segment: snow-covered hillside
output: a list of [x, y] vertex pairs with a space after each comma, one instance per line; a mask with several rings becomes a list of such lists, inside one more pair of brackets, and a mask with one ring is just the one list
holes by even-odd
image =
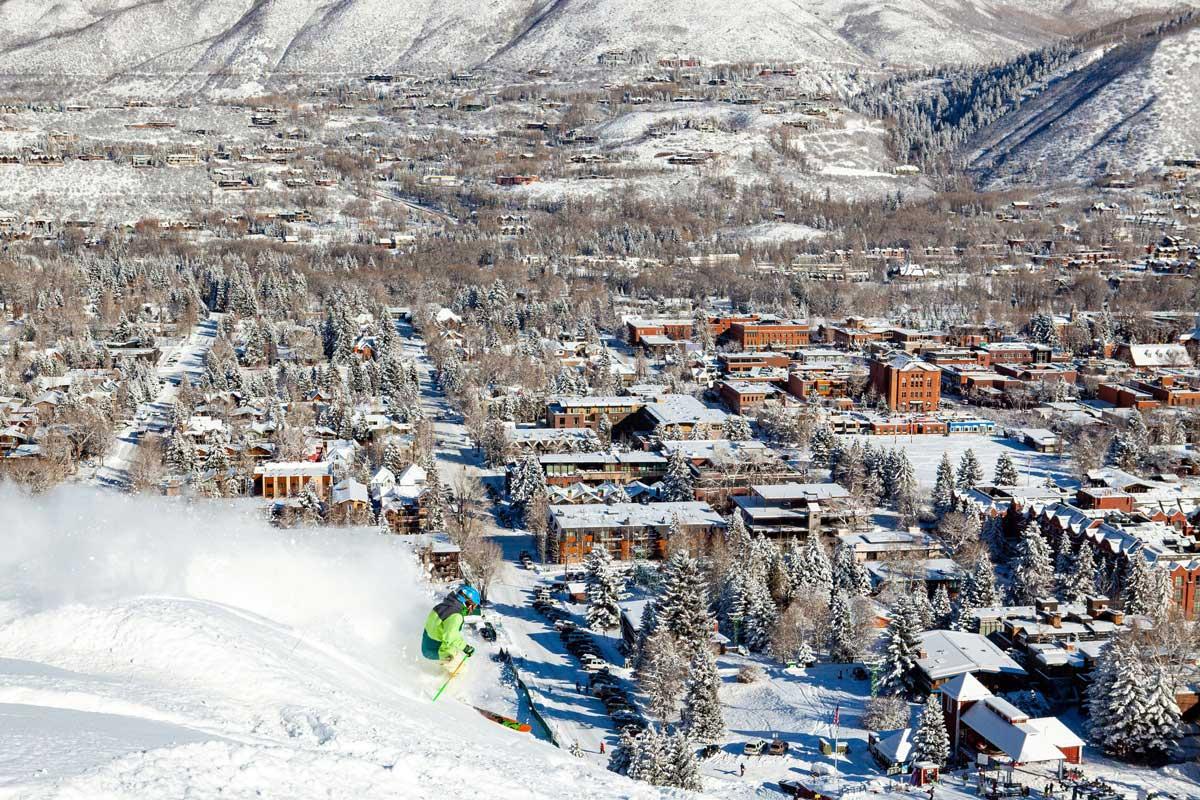
[[428, 696], [438, 680], [416, 651], [420, 626], [433, 597], [401, 541], [367, 531], [279, 531], [254, 518], [251, 506], [190, 506], [168, 499], [130, 498], [72, 486], [32, 499], [0, 487], [0, 505], [6, 509], [0, 581], [0, 797], [386, 798], [567, 796], [578, 798], [661, 796], [657, 791], [605, 772], [535, 739], [494, 725], [449, 696], [433, 705]]
[[1108, 172], [1148, 170], [1162, 165], [1165, 157], [1190, 156], [1200, 149], [1200, 30], [1193, 28], [1165, 38], [1111, 49], [1106, 53], [1089, 52], [1075, 70], [1049, 86], [1044, 93], [984, 132], [974, 146], [974, 162], [994, 186], [1071, 178], [1091, 179]]
[[988, 61], [1040, 45], [1055, 36], [1145, 10], [1158, 10], [1178, 5], [1168, 0], [1035, 0], [905, 0], [898, 2], [831, 0], [801, 4], [779, 0], [667, 0], [649, 5], [638, 0], [504, 0], [485, 4], [463, 0], [201, 0], [62, 2], [50, 6], [37, 0], [11, 0], [0, 5], [0, 72], [8, 76], [86, 75], [94, 79], [119, 78], [124, 84], [144, 75], [178, 89], [213, 87], [253, 89], [268, 74], [339, 72], [397, 68], [421, 71], [483, 64], [521, 69], [540, 63], [562, 68], [596, 65], [597, 54], [614, 49], [634, 51], [651, 60], [670, 54], [696, 55], [707, 61], [770, 59], [842, 67], [877, 63], [924, 64], [948, 61]]

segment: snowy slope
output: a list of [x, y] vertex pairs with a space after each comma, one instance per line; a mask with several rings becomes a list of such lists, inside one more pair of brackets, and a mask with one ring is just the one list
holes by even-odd
[[424, 71], [481, 64], [522, 69], [544, 62], [561, 68], [595, 65], [597, 54], [613, 48], [639, 51], [650, 60], [673, 53], [698, 55], [707, 61], [769, 59], [842, 67], [881, 61], [905, 64], [994, 59], [1036, 46], [1055, 36], [1140, 11], [1179, 5], [1168, 0], [901, 0], [820, 0], [811, 4], [783, 0], [667, 0], [649, 5], [639, 0], [499, 0], [485, 4], [464, 0], [160, 0], [107, 0], [58, 2], [48, 7], [38, 0], [10, 0], [0, 4], [0, 73], [6, 77], [72, 75], [101, 79], [147, 75], [177, 89], [252, 86], [266, 74], [348, 72], [394, 68]]
[[[416, 634], [432, 599], [400, 539], [363, 531], [277, 531], [252, 518], [252, 506], [189, 506], [167, 499], [133, 499], [72, 486], [33, 500], [0, 487], [0, 501], [9, 511], [0, 577], [0, 797], [43, 798], [260, 797], [452, 797], [487, 796], [657, 797], [661, 794], [589, 765], [549, 745], [492, 724], [449, 695], [433, 705], [428, 696], [437, 679], [416, 653]], [[456, 691], [471, 691], [472, 675]]]
[[1032, 180], [1044, 181], [1071, 178], [1091, 179], [1107, 172], [1148, 170], [1162, 165], [1165, 157], [1191, 155], [1200, 150], [1200, 80], [1200, 29], [1193, 29], [1163, 39], [1113, 49], [1104, 54], [1093, 54], [1080, 68], [1050, 86], [1045, 93], [987, 130], [973, 144], [973, 163], [995, 187]]

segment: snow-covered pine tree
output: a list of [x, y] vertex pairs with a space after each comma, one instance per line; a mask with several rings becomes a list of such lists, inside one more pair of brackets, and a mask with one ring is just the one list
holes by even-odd
[[909, 589], [909, 596], [914, 617], [921, 632], [934, 628], [934, 610], [925, 585], [922, 581], [918, 580]]
[[700, 777], [698, 762], [691, 740], [685, 731], [677, 731], [669, 737], [669, 751], [671, 755], [669, 772], [665, 785], [691, 791], [700, 791], [704, 789]]
[[830, 454], [837, 443], [837, 438], [829, 424], [823, 422], [814, 427], [808, 443], [813, 465], [820, 468], [828, 468]]
[[935, 591], [931, 603], [934, 629], [946, 629], [950, 624], [953, 610], [946, 586], [943, 582]]
[[749, 557], [751, 549], [751, 537], [740, 512], [735, 508], [729, 520], [725, 535], [729, 551], [735, 558], [741, 560]]
[[858, 658], [858, 653], [849, 594], [844, 589], [834, 588], [829, 609], [830, 621], [829, 642], [830, 640], [830, 659], [836, 662], [852, 662]]
[[1015, 464], [1010, 456], [1007, 452], [1002, 452], [998, 458], [995, 466], [994, 483], [1000, 486], [1015, 486], [1019, 481], [1019, 474]]
[[792, 595], [812, 594], [828, 595], [832, 587], [832, 566], [818, 535], [810, 535], [801, 546], [795, 547], [790, 551], [787, 566]]
[[635, 672], [640, 671], [645, 661], [647, 650], [647, 644], [650, 637], [658, 628], [658, 617], [657, 600], [645, 603], [639, 622], [638, 636], [635, 646], [633, 665]]
[[903, 521], [909, 524], [915, 521], [920, 510], [921, 502], [918, 483], [913, 465], [907, 455], [901, 451], [897, 451], [897, 456], [895, 460], [896, 472], [892, 500], [893, 506]]
[[881, 695], [900, 695], [906, 691], [910, 673], [916, 664], [920, 649], [920, 625], [910, 599], [902, 595], [892, 610], [891, 618], [883, 635], [882, 657], [876, 669], [874, 687]]
[[698, 561], [683, 553], [676, 553], [666, 563], [663, 591], [658, 602], [659, 626], [667, 630], [676, 640], [685, 659], [690, 659], [698, 648], [708, 644], [712, 630], [712, 622], [708, 609], [707, 581]]
[[723, 437], [731, 441], [746, 441], [752, 438], [752, 432], [749, 423], [745, 417], [738, 415], [728, 415], [723, 424]]
[[753, 581], [753, 574], [745, 560], [736, 559], [731, 564], [722, 586], [718, 600], [718, 620], [722, 631], [736, 644], [742, 644], [745, 638], [744, 627], [749, 608]]
[[1104, 647], [1087, 691], [1087, 702], [1090, 719], [1089, 732], [1090, 738], [1107, 753], [1119, 758], [1140, 761], [1160, 759], [1172, 750], [1180, 735], [1180, 712], [1174, 698], [1174, 689], [1165, 668], [1148, 659], [1140, 652], [1136, 643], [1128, 637], [1115, 637]]
[[1048, 595], [1053, 587], [1053, 569], [1048, 545], [1036, 525], [1027, 526], [1017, 547], [1017, 553], [1013, 564], [1012, 583], [1011, 589], [1016, 604], [1033, 605], [1037, 599]]
[[1122, 596], [1125, 611], [1132, 615], [1151, 615], [1157, 613], [1151, 566], [1140, 550], [1127, 554], [1122, 579]]
[[611, 630], [619, 625], [620, 613], [618, 603], [621, 586], [620, 581], [615, 573], [611, 556], [604, 546], [596, 546], [589, 552], [586, 562], [586, 587], [587, 601], [586, 618], [589, 626], [595, 630], [604, 631]]
[[744, 624], [744, 641], [751, 650], [759, 653], [769, 646], [771, 632], [778, 614], [778, 609], [765, 580], [757, 572], [753, 572]]
[[683, 690], [687, 667], [687, 659], [681, 654], [677, 641], [669, 629], [661, 625], [648, 638], [638, 678], [649, 699], [651, 714], [664, 721], [674, 718], [679, 697]]
[[950, 742], [941, 705], [937, 694], [930, 693], [921, 712], [917, 727], [912, 736], [912, 749], [911, 754], [913, 761], [928, 761], [945, 768], [950, 756]]
[[670, 452], [667, 462], [666, 472], [659, 486], [659, 492], [662, 499], [667, 502], [677, 502], [694, 500], [694, 481], [689, 462], [681, 448], [675, 448]]
[[973, 450], [969, 447], [963, 454], [960, 460], [956, 477], [957, 488], [962, 492], [972, 489], [984, 480], [984, 476], [982, 468]]
[[841, 590], [849, 596], [866, 596], [870, 594], [870, 578], [862, 564], [857, 561], [852, 546], [844, 542], [840, 542], [836, 550], [832, 566], [832, 580], [834, 591]]
[[604, 447], [610, 446], [612, 441], [612, 433], [613, 427], [610, 419], [607, 413], [602, 413], [597, 422], [597, 435]]
[[391, 471], [394, 476], [399, 476], [408, 463], [398, 439], [394, 437], [387, 439], [382, 456], [382, 465]]
[[1059, 590], [1059, 598], [1066, 603], [1081, 603], [1090, 595], [1094, 594], [1096, 590], [1096, 569], [1093, 549], [1086, 540], [1079, 543], [1078, 547], [1070, 561], [1069, 571], [1062, 578]]
[[721, 683], [714, 656], [710, 648], [702, 646], [693, 658], [690, 667], [681, 722], [683, 728], [692, 739], [701, 742], [717, 741], [724, 735], [725, 727], [718, 691]]
[[940, 516], [954, 510], [956, 483], [954, 475], [954, 469], [949, 457], [948, 453], [944, 452], [938, 466], [934, 486], [932, 492], [932, 502], [935, 513]]

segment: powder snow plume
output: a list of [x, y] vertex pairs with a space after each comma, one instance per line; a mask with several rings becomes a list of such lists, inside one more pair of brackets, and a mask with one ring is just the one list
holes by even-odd
[[12, 486], [0, 486], [0, 507], [15, 509], [0, 557], [0, 596], [25, 613], [76, 603], [99, 603], [146, 595], [180, 596], [232, 606], [343, 643], [355, 638], [369, 650], [408, 643], [395, 640], [398, 612], [424, 603], [431, 593], [420, 585], [420, 575], [409, 550], [396, 540], [365, 530], [302, 529], [283, 531], [270, 526], [253, 505], [218, 502], [187, 503], [175, 498], [131, 496], [67, 485], [42, 496], [28, 497]]
[[439, 676], [416, 652], [421, 623], [434, 596], [401, 540], [366, 530], [276, 530], [249, 504], [125, 496], [68, 486], [37, 497], [0, 485], [0, 687], [0, 798], [372, 798], [476, 796], [486, 788], [487, 797], [659, 798], [660, 792], [590, 766], [547, 744], [488, 722], [451, 696], [434, 705], [428, 697]]

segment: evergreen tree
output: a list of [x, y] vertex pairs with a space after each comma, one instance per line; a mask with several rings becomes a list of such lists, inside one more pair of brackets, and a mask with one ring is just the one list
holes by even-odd
[[833, 592], [829, 610], [830, 620], [830, 659], [836, 662], [853, 662], [858, 656], [858, 647], [856, 641], [851, 607], [848, 594], [843, 590], [835, 588]]
[[691, 739], [702, 742], [717, 741], [724, 735], [725, 728], [718, 691], [721, 684], [714, 656], [710, 648], [702, 646], [692, 659], [684, 701], [684, 708], [681, 721], [683, 729]]
[[738, 415], [728, 415], [723, 424], [723, 437], [731, 441], [746, 441], [751, 439], [753, 435], [749, 423], [745, 417]]
[[838, 442], [837, 438], [829, 424], [822, 422], [814, 428], [810, 438], [809, 447], [813, 464], [821, 469], [830, 467], [829, 459]]
[[865, 568], [855, 557], [853, 547], [845, 542], [841, 542], [836, 549], [832, 569], [832, 579], [834, 591], [843, 591], [849, 596], [868, 596], [871, 590], [870, 579]]
[[1019, 474], [1014, 462], [1007, 452], [1002, 452], [996, 463], [994, 479], [994, 483], [999, 486], [1015, 486], [1019, 481]]
[[602, 413], [597, 422], [597, 435], [603, 447], [607, 447], [611, 446], [612, 440], [612, 433], [613, 427], [610, 419], [607, 413]]
[[956, 479], [958, 489], [963, 492], [970, 490], [982, 482], [984, 477], [982, 468], [973, 450], [969, 448], [963, 453], [959, 463]]
[[675, 448], [669, 454], [666, 469], [666, 473], [659, 485], [660, 496], [664, 501], [671, 502], [689, 501], [694, 500], [694, 481], [689, 462], [681, 448]]
[[1069, 572], [1061, 579], [1059, 597], [1064, 603], [1081, 603], [1090, 595], [1095, 593], [1096, 587], [1096, 569], [1093, 550], [1087, 541], [1081, 541], [1071, 561]]
[[902, 520], [910, 524], [916, 519], [920, 508], [919, 488], [914, 468], [907, 455], [902, 452], [897, 451], [897, 457], [895, 461], [896, 471], [892, 500], [894, 508], [900, 516]]
[[953, 511], [955, 502], [955, 493], [956, 485], [953, 466], [947, 453], [943, 452], [942, 457], [938, 465], [935, 482], [932, 492], [932, 500], [934, 511], [940, 516]]
[[943, 767], [947, 765], [950, 755], [950, 742], [943, 712], [937, 694], [931, 693], [927, 698], [919, 719], [918, 725], [912, 736], [912, 749], [911, 754], [913, 762], [928, 761]]
[[812, 534], [808, 536], [803, 545], [798, 548], [793, 545], [786, 562], [792, 596], [805, 594], [828, 595], [832, 588], [832, 567], [819, 535]]
[[1107, 753], [1120, 758], [1134, 760], [1148, 760], [1161, 759], [1173, 749], [1180, 735], [1180, 712], [1174, 698], [1174, 689], [1164, 668], [1143, 658], [1136, 644], [1128, 637], [1114, 637], [1103, 649], [1087, 691], [1087, 704], [1090, 717], [1089, 732], [1091, 739]]
[[595, 630], [607, 631], [618, 626], [620, 618], [618, 603], [621, 586], [613, 567], [611, 556], [605, 546], [596, 546], [590, 551], [586, 561], [586, 590], [588, 604], [586, 614], [588, 625]]
[[382, 455], [382, 462], [381, 466], [385, 467], [392, 472], [394, 476], [399, 476], [408, 463], [401, 445], [397, 438], [393, 437], [388, 439]]
[[953, 611], [946, 585], [942, 582], [935, 591], [931, 603], [934, 629], [944, 629], [950, 626]]
[[1161, 612], [1162, 599], [1156, 591], [1153, 569], [1140, 550], [1127, 553], [1122, 583], [1122, 596], [1125, 611], [1132, 615], [1157, 616]]
[[1035, 525], [1028, 525], [1018, 545], [1016, 558], [1013, 566], [1012, 587], [1014, 602], [1023, 605], [1033, 605], [1037, 599], [1046, 596], [1053, 586], [1053, 570], [1048, 546]]
[[730, 518], [726, 531], [726, 540], [730, 553], [737, 559], [749, 558], [751, 549], [751, 538], [741, 513], [735, 509]]
[[667, 631], [676, 640], [685, 659], [690, 659], [698, 648], [708, 644], [712, 630], [712, 623], [708, 610], [707, 583], [698, 561], [685, 554], [678, 553], [669, 559], [666, 565], [663, 592], [657, 601], [659, 626]]
[[649, 637], [658, 629], [657, 603], [652, 601], [645, 604], [639, 621], [638, 636], [635, 646], [634, 660], [633, 665], [635, 672], [640, 671], [645, 661]]
[[776, 621], [778, 610], [766, 581], [758, 574], [752, 572], [752, 577], [744, 623], [745, 643], [753, 651], [760, 652], [768, 648], [772, 629]]
[[875, 687], [879, 693], [887, 695], [900, 695], [906, 690], [910, 673], [916, 664], [920, 649], [920, 625], [910, 599], [902, 596], [893, 609], [891, 618], [883, 636], [883, 654], [875, 675]]
[[165, 459], [168, 467], [174, 472], [186, 475], [194, 472], [197, 468], [197, 457], [194, 446], [190, 438], [183, 434], [181, 430], [176, 429], [170, 435], [165, 453]]
[[700, 776], [698, 762], [694, 747], [685, 731], [676, 731], [671, 737], [670, 742], [671, 764], [667, 785], [694, 792], [703, 791], [703, 785]]
[[668, 720], [674, 717], [678, 699], [683, 690], [687, 667], [687, 660], [680, 652], [677, 641], [666, 627], [660, 625], [647, 639], [646, 648], [638, 678], [649, 699], [651, 713], [659, 719]]

